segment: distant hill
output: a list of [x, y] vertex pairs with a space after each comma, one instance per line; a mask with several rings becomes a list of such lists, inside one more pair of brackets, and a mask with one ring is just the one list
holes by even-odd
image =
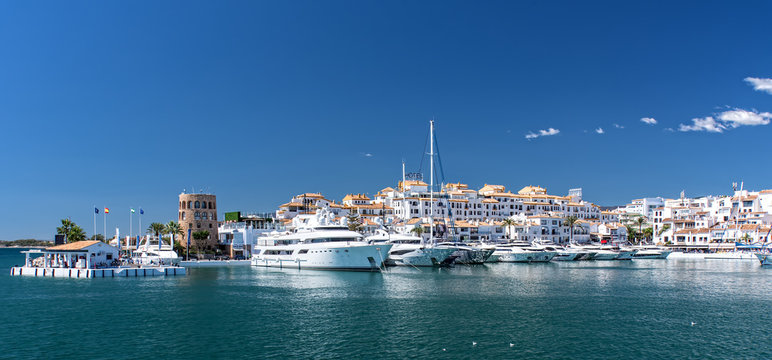
[[0, 241], [0, 247], [43, 247], [52, 246], [54, 242], [46, 240], [26, 239], [17, 239], [19, 240], [7, 241]]

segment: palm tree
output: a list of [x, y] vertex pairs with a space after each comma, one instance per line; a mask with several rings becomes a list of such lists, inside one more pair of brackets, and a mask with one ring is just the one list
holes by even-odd
[[[639, 226], [639, 230], [638, 232], [642, 234], [642, 229], [641, 231], [642, 226], [646, 221], [645, 217], [643, 216], [639, 216], [641, 217], [636, 218], [635, 223]], [[640, 244], [640, 239], [639, 242]]]
[[513, 219], [509, 218], [505, 218], [502, 222], [505, 227], [505, 232], [507, 239], [511, 239], [510, 232], [510, 227], [515, 225], [516, 223]]
[[172, 221], [171, 221], [165, 225], [164, 230], [165, 233], [170, 234], [171, 238], [170, 243], [173, 247], [175, 243], [175, 236], [179, 234], [180, 235], [184, 234], [183, 233], [181, 227], [178, 222]]
[[649, 228], [643, 229], [643, 234], [644, 238], [648, 239], [649, 242], [651, 242], [653, 237], [653, 228], [651, 227], [647, 227]]
[[68, 243], [73, 242], [85, 240], [86, 236], [85, 233], [81, 227], [77, 225], [69, 219], [61, 219], [62, 226], [57, 227], [57, 234], [66, 236], [66, 240]]
[[579, 219], [575, 216], [569, 216], [564, 219], [564, 224], [569, 227], [570, 232], [569, 237], [570, 237], [569, 242], [569, 243], [573, 243], [573, 227], [575, 226]]
[[416, 236], [421, 237], [421, 236], [424, 232], [424, 228], [419, 224], [420, 225], [416, 226], [409, 231], [412, 232], [416, 234]]
[[632, 233], [633, 238], [634, 237], [636, 232], [634, 227], [631, 225], [625, 225], [625, 227], [627, 231], [628, 241], [630, 241], [630, 237]]
[[155, 222], [150, 224], [147, 230], [148, 232], [153, 233], [159, 238], [159, 243], [160, 241], [160, 234], [164, 232], [165, 231], [165, 227], [164, 225], [160, 223]]

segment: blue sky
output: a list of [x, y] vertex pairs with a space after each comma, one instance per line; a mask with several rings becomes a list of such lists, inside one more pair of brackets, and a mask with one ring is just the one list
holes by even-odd
[[129, 207], [144, 208], [143, 225], [176, 219], [177, 195], [184, 189], [205, 189], [218, 195], [219, 210], [268, 211], [301, 192], [321, 192], [335, 200], [349, 193], [373, 193], [400, 180], [402, 158], [415, 171], [423, 151], [429, 119], [435, 117], [446, 179], [480, 187], [485, 183], [501, 183], [515, 190], [528, 184], [542, 185], [555, 194], [565, 194], [570, 187], [582, 187], [586, 199], [602, 205], [623, 204], [635, 197], [693, 195], [728, 193], [732, 181], [743, 180], [748, 189], [772, 188], [769, 166], [772, 58], [769, 2], [589, 2], [319, 1], [261, 2], [131, 1], [118, 2], [0, 1], [0, 120], [2, 124], [0, 239], [51, 238], [59, 219], [69, 216], [92, 234], [92, 206], [109, 207], [108, 228], [128, 233]]

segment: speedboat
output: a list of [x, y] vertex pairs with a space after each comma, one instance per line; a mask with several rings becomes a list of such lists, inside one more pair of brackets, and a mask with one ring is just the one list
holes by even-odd
[[445, 242], [437, 244], [440, 246], [457, 248], [452, 254], [455, 258], [454, 263], [468, 265], [485, 263], [494, 252], [495, 248], [491, 246], [477, 245], [460, 242]]
[[522, 262], [526, 263], [537, 262], [549, 262], [557, 255], [557, 251], [548, 251], [538, 247], [534, 247], [526, 242], [513, 242], [515, 243], [501, 244], [496, 246], [494, 254], [499, 255], [500, 262]]
[[380, 229], [376, 234], [366, 238], [367, 241], [377, 244], [390, 244], [392, 245], [385, 263], [390, 266], [403, 266], [426, 267], [449, 265], [455, 259], [452, 255], [458, 248], [440, 245], [434, 246], [429, 246], [422, 243], [422, 238], [404, 234], [390, 234]]

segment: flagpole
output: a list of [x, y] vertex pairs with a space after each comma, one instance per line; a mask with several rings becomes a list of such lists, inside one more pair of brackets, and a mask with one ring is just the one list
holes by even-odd
[[93, 218], [94, 232], [93, 231], [94, 240], [97, 240], [96, 233], [96, 213], [97, 213], [96, 209], [97, 209], [95, 205], [94, 204], [94, 208], [95, 210], [93, 214]]
[[130, 237], [129, 235], [130, 239], [133, 233], [132, 225], [133, 219], [133, 210], [130, 210]]
[[[107, 242], [106, 233], [106, 217], [107, 211], [104, 211], [103, 214], [104, 214], [103, 221], [103, 226], [104, 236], [105, 242]], [[105, 209], [107, 209], [106, 207]]]

